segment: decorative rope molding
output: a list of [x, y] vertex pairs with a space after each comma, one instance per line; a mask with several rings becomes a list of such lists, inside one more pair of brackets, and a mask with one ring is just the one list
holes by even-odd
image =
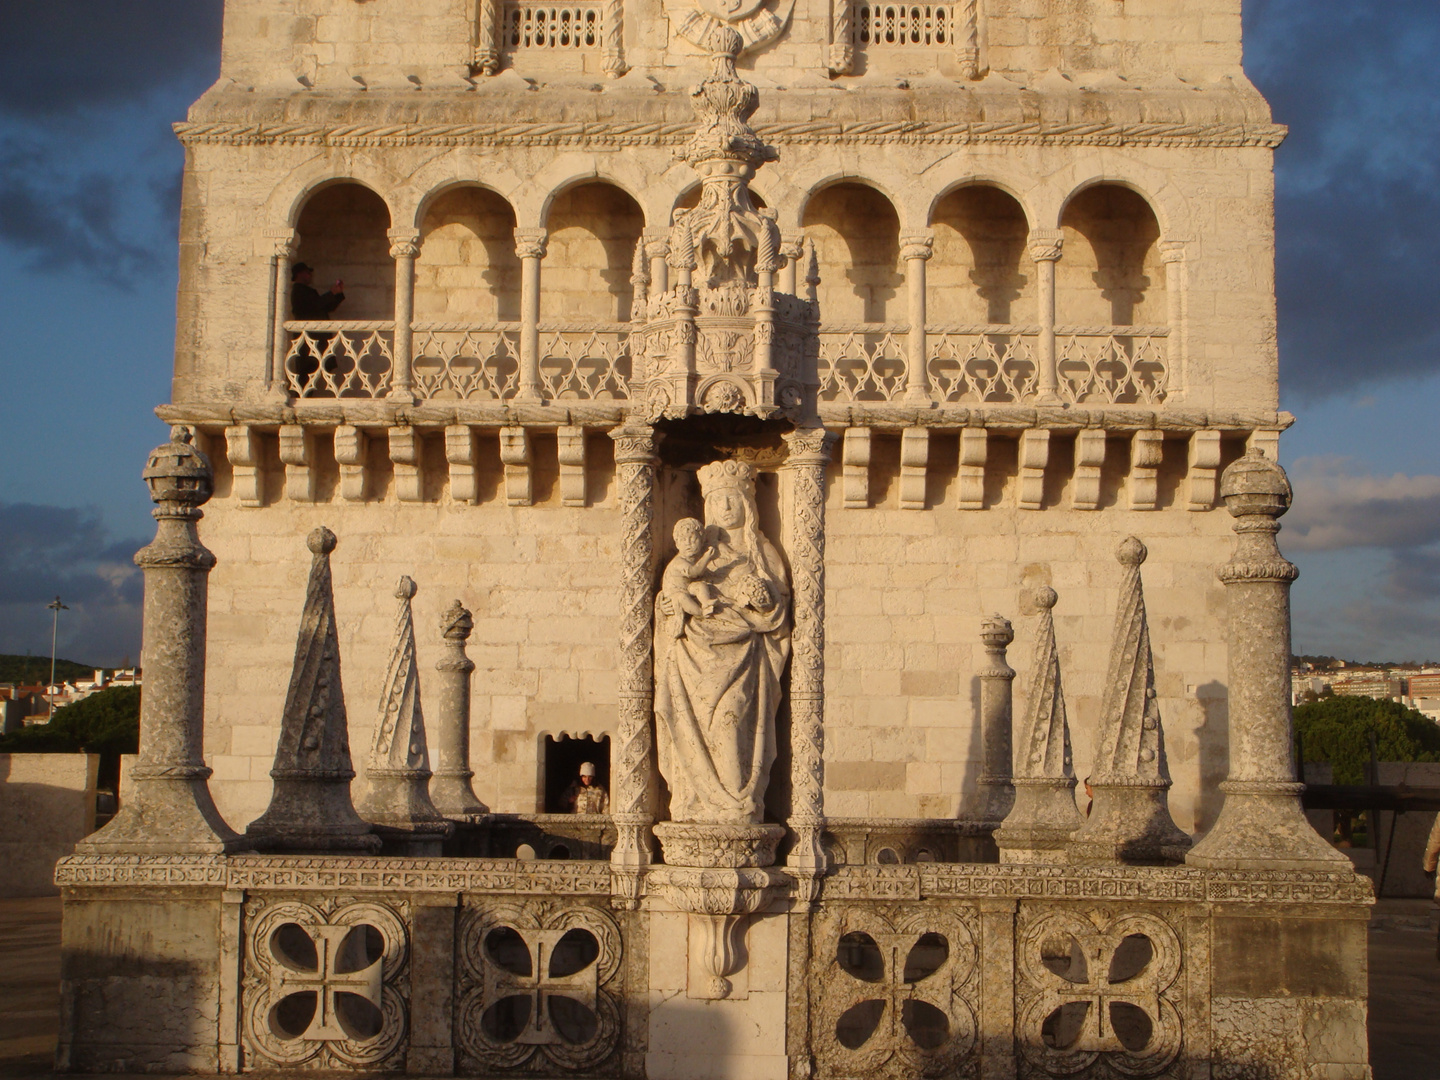
[[[1230, 148], [1279, 146], [1289, 129], [1274, 124], [1100, 123], [985, 122], [879, 121], [850, 123], [816, 119], [756, 128], [766, 143], [799, 145], [837, 142], [849, 145], [941, 144], [1164, 146]], [[340, 147], [498, 145], [679, 146], [694, 132], [692, 123], [658, 121], [639, 123], [526, 122], [483, 124], [396, 124], [384, 125], [258, 124], [229, 121], [174, 123], [173, 128], [184, 145], [314, 145]]]

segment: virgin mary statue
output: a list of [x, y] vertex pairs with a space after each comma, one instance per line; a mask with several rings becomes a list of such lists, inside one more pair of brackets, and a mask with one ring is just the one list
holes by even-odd
[[789, 584], [776, 548], [759, 532], [752, 467], [740, 462], [721, 460], [698, 471], [704, 502], [703, 548], [690, 559], [678, 554], [667, 573], [667, 581], [677, 569], [688, 576], [691, 593], [705, 597], [706, 603], [688, 606], [669, 588], [657, 597], [655, 648], [655, 704], [659, 766], [671, 790], [671, 819], [677, 822], [748, 824], [762, 821], [764, 796], [776, 751], [775, 718], [780, 695], [780, 677], [789, 653]]

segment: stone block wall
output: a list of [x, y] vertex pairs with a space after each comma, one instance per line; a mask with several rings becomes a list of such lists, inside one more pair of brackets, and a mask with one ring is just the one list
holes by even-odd
[[0, 755], [0, 898], [56, 895], [54, 872], [56, 860], [72, 853], [76, 843], [96, 829], [98, 754], [19, 753]]

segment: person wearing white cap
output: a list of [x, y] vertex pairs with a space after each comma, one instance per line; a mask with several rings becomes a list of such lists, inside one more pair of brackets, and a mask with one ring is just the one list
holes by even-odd
[[608, 814], [609, 806], [608, 794], [604, 786], [596, 782], [597, 767], [591, 762], [585, 762], [580, 765], [578, 779], [567, 788], [562, 796], [562, 804], [570, 812], [578, 814]]

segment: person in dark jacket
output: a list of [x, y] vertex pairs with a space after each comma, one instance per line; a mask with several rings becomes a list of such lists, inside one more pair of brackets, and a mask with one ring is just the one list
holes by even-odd
[[298, 321], [312, 321], [330, 318], [332, 313], [345, 299], [343, 280], [337, 279], [330, 291], [322, 295], [313, 287], [314, 269], [306, 263], [298, 262], [292, 267], [291, 318]]

